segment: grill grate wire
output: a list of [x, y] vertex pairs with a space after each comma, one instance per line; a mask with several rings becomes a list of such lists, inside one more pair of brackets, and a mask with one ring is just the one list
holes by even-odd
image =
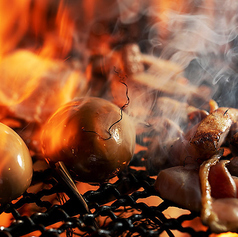
[[[90, 212], [86, 213], [81, 209], [77, 199], [71, 197], [58, 204], [53, 204], [49, 201], [42, 201], [43, 197], [55, 194], [67, 194], [64, 188], [54, 177], [50, 169], [43, 171], [34, 172], [33, 183], [42, 182], [51, 186], [51, 188], [44, 188], [36, 193], [25, 192], [23, 196], [15, 203], [11, 203], [1, 207], [0, 212], [11, 213], [14, 218], [9, 227], [1, 227], [0, 232], [0, 236], [13, 237], [26, 235], [36, 231], [40, 232], [40, 237], [47, 236], [84, 236], [158, 236], [165, 232], [170, 236], [174, 236], [172, 230], [177, 230], [182, 233], [186, 233], [192, 236], [208, 236], [211, 234], [209, 228], [205, 231], [196, 231], [191, 227], [184, 227], [182, 222], [192, 220], [198, 217], [198, 213], [183, 214], [176, 218], [170, 218], [163, 212], [172, 206], [177, 206], [169, 201], [164, 200], [157, 206], [150, 206], [142, 200], [152, 196], [158, 196], [153, 186], [155, 178], [149, 175], [147, 171], [135, 169], [129, 166], [127, 170], [118, 175], [118, 180], [113, 183], [107, 183], [103, 184], [96, 190], [90, 190], [82, 195], [88, 205]], [[19, 210], [30, 203], [35, 204], [44, 211], [34, 213], [28, 216], [22, 215]], [[53, 227], [48, 227], [55, 223], [59, 223]]]

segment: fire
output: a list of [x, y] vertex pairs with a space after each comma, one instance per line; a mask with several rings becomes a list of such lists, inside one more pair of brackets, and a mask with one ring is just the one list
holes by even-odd
[[74, 22], [70, 15], [69, 9], [66, 5], [65, 1], [33, 1], [29, 0], [19, 1], [12, 0], [11, 4], [5, 1], [0, 1], [0, 12], [2, 19], [0, 26], [0, 46], [1, 44], [0, 59], [1, 82], [0, 89], [0, 106], [7, 109], [9, 113], [16, 117], [21, 117], [29, 121], [36, 121], [43, 122], [61, 105], [69, 101], [75, 96], [79, 96], [86, 88], [86, 82], [81, 70], [80, 65], [77, 66], [67, 63], [66, 58], [72, 48], [74, 29]]
[[[28, 43], [27, 47], [32, 46], [36, 53], [40, 53], [44, 56], [53, 58], [54, 57], [59, 57], [64, 58], [70, 51], [72, 44], [74, 28], [74, 20], [70, 16], [70, 12], [68, 9], [64, 0], [58, 1], [39, 1], [25, 0], [21, 1], [13, 0], [10, 2], [0, 1], [0, 14], [2, 19], [0, 25], [0, 33], [1, 57], [20, 46], [22, 44]], [[26, 37], [30, 38], [31, 42], [24, 42]]]
[[223, 233], [216, 236], [218, 237], [237, 237], [238, 235], [238, 234], [229, 232], [227, 233]]
[[[44, 40], [44, 44], [40, 52], [40, 56], [53, 58], [56, 57], [65, 58], [68, 54], [72, 47], [73, 39], [73, 34], [75, 30], [74, 27], [74, 23], [73, 19], [70, 18], [70, 14], [69, 10], [65, 7], [64, 2], [65, 1], [61, 0], [59, 5], [54, 24], [55, 24], [55, 29], [53, 29], [53, 32], [50, 31], [46, 33]], [[39, 18], [37, 16], [36, 22]], [[39, 23], [41, 26], [40, 22]]]
[[[46, 120], [48, 116], [58, 108], [58, 106], [72, 99], [75, 94], [76, 89], [80, 87], [84, 88], [84, 83], [82, 73], [78, 70], [73, 70], [61, 61], [43, 58], [27, 50], [20, 50], [8, 55], [2, 59], [0, 66], [1, 76], [2, 74], [0, 89], [0, 102], [1, 106], [6, 107], [10, 112], [19, 117], [21, 117], [29, 121], [37, 121], [42, 122]], [[41, 109], [43, 105], [45, 109]]]
[[0, 59], [7, 53], [14, 49], [15, 49], [16, 45], [21, 41], [28, 28], [29, 17], [30, 7], [30, 0], [16, 1], [18, 0], [7, 1], [0, 1], [0, 13], [1, 17], [0, 30]]
[[[186, 0], [143, 0], [136, 2], [124, 0], [113, 0], [109, 3], [103, 0], [81, 1], [53, 0], [49, 1], [41, 0], [14, 0], [8, 1], [0, 0], [0, 73], [1, 77], [0, 90], [0, 121], [8, 117], [26, 121], [27, 124], [36, 123], [42, 125], [62, 105], [70, 101], [74, 98], [84, 96], [88, 91], [89, 82], [92, 83], [93, 73], [99, 73], [104, 79], [96, 83], [95, 90], [104, 88], [97, 95], [104, 92], [106, 83], [110, 84], [109, 89], [114, 100], [120, 107], [124, 105], [126, 96], [126, 88], [114, 78], [128, 80], [128, 85], [135, 83], [135, 88], [131, 87], [129, 93], [131, 97], [130, 104], [135, 107], [131, 114], [136, 117], [148, 116], [148, 111], [152, 110], [150, 104], [154, 105], [154, 91], [158, 91], [163, 87], [163, 93], [167, 95], [175, 92], [185, 98], [188, 94], [188, 88], [191, 93], [196, 92], [197, 86], [189, 88], [188, 80], [183, 75], [184, 68], [194, 59], [194, 55], [201, 49], [206, 50], [205, 38], [214, 39], [209, 27], [215, 22], [214, 14], [215, 0], [197, 2], [188, 4]], [[152, 57], [143, 55], [142, 59], [137, 57], [142, 55], [138, 45], [138, 56], [136, 50], [133, 57], [139, 59], [136, 63], [132, 60], [138, 67], [136, 72], [128, 72], [124, 62], [124, 54], [115, 46], [115, 42], [121, 44], [133, 43], [139, 38], [140, 26], [134, 30], [127, 29], [126, 33], [117, 26], [119, 17], [125, 26], [137, 21], [141, 12], [149, 17], [148, 25], [152, 25], [158, 31], [159, 38], [153, 38], [152, 32], [148, 41], [154, 46], [165, 47], [169, 44], [173, 45], [157, 60]], [[190, 34], [186, 34], [191, 28], [184, 26], [188, 23], [183, 19], [177, 22], [173, 18], [175, 14], [182, 15], [197, 14], [198, 20], [201, 10], [207, 25], [203, 28], [198, 28], [201, 32]], [[59, 129], [53, 134], [56, 138], [51, 146], [55, 149], [65, 130]], [[140, 67], [141, 61], [149, 67], [154, 64], [156, 69], [150, 68], [150, 73], [144, 71], [144, 66]], [[233, 233], [225, 233], [216, 236], [221, 237], [230, 237], [238, 235]], [[91, 55], [102, 57], [97, 61], [87, 61]], [[122, 69], [122, 74], [113, 72], [113, 66]], [[134, 75], [134, 82], [126, 77], [126, 73]], [[124, 40], [130, 32], [133, 36], [128, 41]], [[178, 52], [171, 55], [167, 54], [171, 49]], [[186, 33], [182, 35], [176, 35], [182, 29]], [[148, 91], [152, 91], [152, 98], [148, 98]], [[143, 96], [145, 103], [139, 106]], [[36, 140], [41, 132], [37, 131]], [[169, 55], [174, 60], [168, 61]], [[72, 135], [67, 133], [67, 140]], [[155, 75], [155, 71], [159, 74], [159, 78]], [[105, 74], [111, 81], [104, 78]], [[222, 42], [217, 48], [222, 48]], [[148, 108], [144, 105], [148, 102]], [[145, 39], [141, 39], [140, 44]], [[75, 55], [75, 60], [71, 58]], [[207, 94], [211, 94], [210, 89]], [[139, 121], [144, 122], [144, 118]], [[34, 137], [31, 133], [30, 138]]]
[[[0, 66], [1, 66], [2, 78], [1, 83], [2, 81], [2, 86], [1, 97], [2, 103], [8, 106], [12, 106], [12, 105], [20, 103], [30, 96], [31, 92], [35, 90], [43, 73], [45, 73], [52, 66], [53, 62], [49, 60], [44, 60], [29, 51], [19, 51], [15, 53], [7, 56], [2, 59]], [[36, 68], [33, 72], [32, 68]]]

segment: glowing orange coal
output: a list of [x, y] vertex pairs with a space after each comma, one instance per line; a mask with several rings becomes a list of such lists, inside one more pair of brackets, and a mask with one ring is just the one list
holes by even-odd
[[[216, 236], [218, 237], [237, 237], [238, 235], [238, 234], [229, 232], [227, 233], [223, 233]], [[212, 236], [211, 235], [211, 237], [212, 237]]]

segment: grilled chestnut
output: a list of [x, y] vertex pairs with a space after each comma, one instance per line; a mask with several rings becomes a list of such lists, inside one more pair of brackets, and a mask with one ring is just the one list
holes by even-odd
[[100, 98], [92, 97], [87, 97], [73, 101], [60, 108], [49, 120], [46, 124], [42, 133], [42, 150], [45, 157], [51, 164], [60, 161], [64, 163], [75, 179], [83, 182], [96, 183], [100, 183], [104, 182], [118, 174], [118, 172], [127, 166], [134, 152], [135, 144], [135, 129], [129, 116], [118, 107], [109, 101]]

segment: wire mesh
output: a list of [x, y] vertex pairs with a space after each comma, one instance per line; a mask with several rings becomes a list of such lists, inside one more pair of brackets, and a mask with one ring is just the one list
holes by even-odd
[[[169, 207], [177, 205], [166, 200], [164, 200], [157, 205], [150, 205], [144, 201], [151, 196], [159, 197], [153, 186], [155, 180], [155, 176], [150, 176], [147, 171], [136, 169], [134, 165], [140, 165], [139, 154], [132, 160], [133, 167], [129, 166], [127, 170], [118, 175], [118, 179], [113, 183], [107, 183], [103, 184], [95, 190], [90, 190], [84, 193], [83, 197], [88, 205], [90, 211], [86, 214], [79, 200], [68, 194], [68, 190], [56, 179], [51, 169], [47, 169], [43, 171], [34, 172], [32, 184], [43, 183], [42, 189], [35, 193], [27, 192], [15, 203], [11, 203], [1, 207], [1, 213], [11, 213], [13, 217], [11, 224], [7, 227], [0, 227], [0, 236], [6, 236], [11, 237], [29, 235], [38, 230], [38, 236], [139, 236], [159, 236], [166, 231], [167, 236], [174, 236], [174, 230], [194, 236], [209, 236], [210, 232], [208, 228], [197, 231], [191, 227], [184, 226], [183, 222], [193, 220], [198, 217], [198, 213], [189, 212], [188, 214], [182, 214], [176, 218], [167, 216], [165, 212]], [[45, 201], [44, 197], [55, 195], [61, 200], [56, 204], [51, 201]], [[24, 206], [35, 205], [37, 211], [32, 210], [25, 215]], [[66, 194], [70, 198], [64, 198]]]

